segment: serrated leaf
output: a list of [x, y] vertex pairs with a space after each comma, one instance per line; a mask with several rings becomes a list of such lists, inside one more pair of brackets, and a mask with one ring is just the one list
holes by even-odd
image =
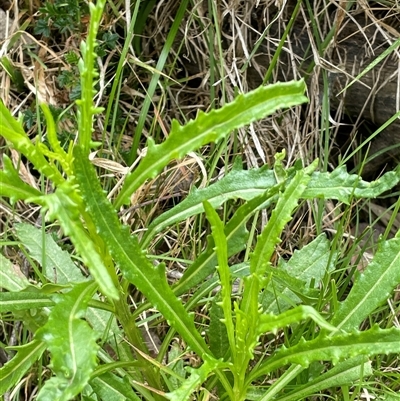
[[355, 174], [349, 174], [345, 166], [341, 166], [330, 172], [315, 172], [312, 176], [307, 188], [303, 194], [303, 199], [313, 199], [317, 198], [332, 199], [336, 199], [346, 204], [350, 203], [353, 198], [375, 198], [384, 192], [389, 190], [395, 186], [400, 180], [400, 168], [394, 171], [387, 172], [377, 180], [371, 182], [367, 182], [361, 179], [361, 177]]
[[349, 333], [341, 333], [330, 336], [320, 336], [313, 340], [309, 341], [302, 340], [295, 346], [288, 348], [282, 346], [278, 352], [254, 370], [249, 376], [248, 383], [252, 382], [258, 377], [265, 375], [287, 364], [292, 363], [299, 364], [306, 367], [313, 361], [331, 361], [335, 364], [342, 360], [360, 355], [371, 356], [381, 354], [400, 353], [400, 328], [382, 329], [376, 326], [371, 329], [366, 331]]
[[389, 297], [391, 292], [400, 282], [400, 238], [395, 238], [379, 242], [378, 250], [373, 259], [364, 272], [356, 281], [345, 301], [342, 302], [332, 318], [331, 323], [340, 329], [348, 331], [358, 327], [363, 320]]
[[60, 185], [53, 194], [46, 195], [43, 199], [48, 209], [47, 217], [54, 220], [58, 219], [63, 229], [65, 234], [69, 236], [76, 249], [89, 269], [91, 274], [98, 284], [102, 292], [110, 298], [118, 299], [119, 293], [112, 277], [113, 271], [109, 271], [105, 265], [94, 242], [90, 239], [81, 221], [80, 211], [81, 207], [79, 203], [80, 199], [75, 192], [75, 188], [67, 181], [64, 185]]
[[260, 315], [258, 319], [257, 330], [259, 335], [264, 333], [271, 332], [275, 334], [277, 330], [294, 323], [300, 322], [302, 320], [307, 319], [311, 319], [320, 326], [320, 327], [330, 331], [336, 332], [337, 328], [331, 325], [323, 319], [321, 315], [313, 308], [306, 305], [302, 305], [285, 312], [278, 315], [271, 314], [265, 313]]
[[37, 292], [0, 292], [0, 312], [12, 312], [24, 310], [29, 309], [33, 309], [40, 308], [48, 306], [52, 306], [54, 303], [49, 297], [48, 295]]
[[88, 210], [99, 233], [103, 238], [108, 249], [125, 278], [136, 286], [138, 290], [142, 292], [152, 304], [180, 334], [192, 349], [201, 356], [210, 351], [194, 325], [193, 317], [189, 316], [181, 302], [172, 291], [166, 280], [164, 264], [154, 267], [145, 256], [140, 248], [136, 237], [129, 234], [129, 227], [123, 227], [119, 221], [117, 215], [110, 202], [106, 199], [98, 181], [95, 172], [87, 159], [82, 154], [81, 150], [77, 146], [74, 151], [76, 158], [75, 171], [77, 180]]
[[228, 265], [227, 241], [224, 232], [224, 226], [217, 213], [209, 203], [205, 200], [204, 207], [207, 218], [211, 225], [212, 235], [214, 239], [215, 246], [215, 250], [217, 254], [218, 264], [217, 269], [220, 279], [222, 300], [221, 304], [224, 316], [223, 322], [225, 323], [227, 329], [228, 339], [231, 350], [235, 350], [234, 328], [232, 314], [232, 288], [230, 271]]
[[203, 202], [208, 201], [212, 206], [215, 209], [230, 199], [239, 199], [250, 200], [262, 194], [267, 190], [276, 185], [276, 179], [273, 171], [266, 165], [259, 169], [243, 170], [239, 159], [236, 159], [235, 163], [231, 171], [225, 177], [213, 184], [205, 188], [198, 190], [195, 188], [191, 192], [184, 200], [174, 207], [158, 217], [150, 224], [141, 244], [144, 249], [147, 246], [150, 240], [159, 232], [167, 227], [204, 211]]
[[16, 347], [18, 353], [13, 358], [2, 367], [0, 369], [0, 395], [2, 395], [12, 387], [21, 381], [21, 379], [36, 361], [40, 358], [46, 347], [45, 343], [37, 340], [34, 340], [29, 343], [22, 346]]
[[26, 200], [32, 197], [40, 196], [41, 195], [40, 191], [39, 191], [27, 184], [20, 178], [18, 173], [15, 169], [9, 157], [5, 153], [3, 156], [3, 170], [0, 170], [0, 196], [5, 197], [9, 197], [12, 205], [19, 200]]
[[49, 107], [47, 104], [42, 103], [40, 105], [46, 120], [47, 132], [47, 138], [54, 152], [54, 159], [59, 161], [62, 167], [62, 169], [68, 176], [72, 174], [72, 150], [67, 154], [61, 146], [60, 142], [57, 137], [56, 126], [53, 116]]
[[[199, 190], [195, 189], [181, 202], [176, 206], [158, 217], [151, 223], [142, 241], [142, 248], [146, 246], [154, 235], [167, 227], [204, 211], [202, 201], [208, 200], [215, 209], [229, 199], [239, 198], [249, 200], [260, 195], [277, 183], [274, 171], [265, 166], [259, 169], [243, 170], [237, 161], [234, 167], [224, 178], [208, 187]], [[396, 185], [400, 179], [400, 172], [388, 172], [379, 179], [371, 183], [361, 180], [359, 176], [348, 174], [345, 166], [335, 169], [332, 173], [322, 172], [314, 172], [302, 195], [302, 199], [314, 199], [320, 197], [327, 199], [337, 199], [348, 204], [352, 198], [374, 198]]]
[[304, 171], [301, 170], [296, 172], [295, 176], [290, 182], [280, 196], [275, 208], [272, 212], [268, 223], [259, 237], [252, 257], [250, 263], [250, 272], [255, 273], [262, 277], [265, 272], [265, 268], [269, 263], [275, 248], [275, 245], [280, 242], [280, 236], [284, 227], [292, 218], [293, 210], [297, 207], [299, 199], [300, 199], [310, 179], [309, 175], [306, 175]]
[[125, 204], [129, 203], [129, 197], [136, 190], [149, 178], [154, 178], [172, 159], [178, 159], [208, 143], [220, 141], [233, 130], [255, 121], [272, 113], [281, 108], [289, 107], [306, 102], [307, 98], [303, 95], [306, 83], [302, 80], [297, 82], [277, 83], [273, 85], [263, 86], [246, 94], [241, 94], [232, 102], [218, 110], [214, 110], [207, 114], [200, 111], [196, 119], [190, 121], [184, 126], [180, 126], [177, 121], [173, 120], [170, 134], [166, 141], [159, 145], [155, 145], [153, 140], [149, 137], [147, 153], [133, 173], [127, 177], [115, 204], [116, 209]]
[[[226, 225], [224, 231], [228, 244], [228, 257], [229, 257], [245, 248], [248, 235], [248, 232], [245, 226], [246, 223], [262, 205], [272, 201], [279, 191], [281, 184], [277, 184], [268, 190], [263, 192], [255, 198], [250, 200], [238, 208], [234, 215]], [[194, 287], [210, 274], [213, 272], [216, 264], [216, 253], [214, 249], [214, 242], [213, 237], [209, 236], [206, 250], [195, 260], [193, 264], [186, 269], [183, 276], [174, 287], [174, 292], [179, 295]]]
[[67, 401], [79, 394], [88, 382], [96, 366], [96, 355], [99, 347], [96, 342], [96, 336], [88, 324], [83, 319], [88, 303], [97, 287], [94, 282], [76, 284], [70, 292], [52, 296], [55, 304], [49, 316], [48, 322], [38, 330], [35, 337], [45, 342], [51, 354], [51, 367], [55, 376], [48, 380], [39, 392], [38, 401]]
[[365, 376], [372, 375], [373, 371], [372, 370], [370, 361], [365, 361], [368, 359], [363, 356], [358, 356], [339, 363], [327, 372], [321, 375], [301, 386], [296, 386], [296, 389], [288, 394], [279, 396], [279, 401], [297, 401], [305, 398], [313, 394], [315, 394], [326, 389], [331, 388], [354, 384], [356, 381], [361, 379]]
[[[264, 230], [258, 238], [254, 252], [250, 260], [250, 276], [245, 279], [245, 289], [242, 302], [239, 309], [244, 313], [243, 318], [249, 320], [249, 327], [254, 327], [258, 314], [258, 298], [261, 287], [261, 282], [264, 278], [267, 268], [270, 264], [270, 260], [275, 249], [276, 244], [280, 242], [280, 236], [284, 227], [292, 218], [293, 211], [297, 206], [299, 200], [309, 181], [310, 177], [305, 170], [299, 170], [288, 184], [284, 191], [280, 194], [279, 199]], [[313, 163], [309, 168], [315, 168], [316, 163]], [[247, 336], [242, 332], [243, 338]]]
[[0, 287], [5, 289], [9, 291], [16, 292], [24, 289], [31, 285], [29, 280], [24, 276], [20, 270], [16, 267], [7, 259], [0, 253]]
[[29, 224], [21, 223], [15, 225], [18, 237], [23, 244], [29, 251], [32, 258], [42, 265], [44, 259], [45, 260], [43, 273], [49, 281], [58, 283], [59, 284], [68, 284], [76, 282], [81, 282], [87, 280], [83, 275], [77, 266], [73, 263], [69, 254], [60, 248], [49, 234], [45, 234], [44, 239], [41, 230]]

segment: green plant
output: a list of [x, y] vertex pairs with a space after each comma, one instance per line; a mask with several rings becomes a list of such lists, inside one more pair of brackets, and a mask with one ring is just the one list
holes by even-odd
[[[400, 237], [383, 241], [365, 273], [358, 279], [343, 303], [335, 299], [335, 286], [324, 286], [335, 268], [335, 255], [327, 238], [322, 234], [275, 268], [271, 262], [282, 232], [302, 200], [334, 199], [347, 204], [353, 199], [377, 197], [400, 181], [400, 168], [371, 183], [349, 174], [341, 167], [330, 173], [317, 171], [317, 161], [305, 168], [300, 161], [288, 169], [283, 165], [284, 152], [277, 155], [274, 167], [244, 170], [239, 160], [225, 177], [206, 188], [194, 191], [181, 203], [153, 220], [141, 238], [119, 221], [117, 212], [148, 179], [156, 177], [171, 160], [178, 159], [208, 143], [222, 140], [233, 130], [282, 108], [305, 102], [303, 81], [261, 87], [208, 114], [200, 113], [196, 119], [181, 127], [175, 120], [167, 139], [157, 146], [149, 137], [147, 153], [133, 172], [125, 177], [122, 188], [112, 204], [105, 196], [98, 176], [88, 157], [91, 146], [92, 122], [95, 115], [104, 111], [93, 107], [94, 82], [97, 75], [94, 65], [97, 30], [105, 0], [90, 5], [91, 21], [87, 42], [82, 44], [82, 59], [79, 63], [82, 92], [78, 105], [78, 141], [65, 151], [60, 145], [52, 115], [47, 105], [41, 105], [46, 120], [48, 147], [38, 139], [34, 145], [4, 105], [0, 102], [0, 133], [15, 150], [26, 157], [40, 174], [54, 185], [53, 193], [42, 193], [22, 181], [10, 159], [5, 154], [0, 175], [0, 193], [14, 204], [19, 200], [39, 204], [48, 221], [54, 221], [70, 239], [80, 260], [89, 270], [90, 276], [84, 276], [71, 259], [45, 232], [26, 224], [16, 225], [16, 236], [29, 254], [42, 285], [36, 285], [17, 274], [8, 260], [1, 257], [1, 286], [8, 291], [0, 293], [0, 313], [13, 313], [33, 335], [31, 341], [16, 349], [16, 355], [0, 369], [2, 394], [14, 386], [47, 350], [51, 353], [50, 370], [53, 376], [46, 380], [38, 395], [37, 400], [69, 400], [81, 394], [83, 399], [98, 400], [122, 399], [187, 400], [218, 389], [220, 399], [241, 400], [250, 399], [266, 401], [278, 396], [280, 400], [298, 400], [330, 387], [349, 385], [372, 372], [369, 356], [400, 352], [399, 329], [374, 327], [360, 331], [359, 326], [388, 296], [400, 279]], [[179, 281], [171, 287], [166, 280], [164, 264], [154, 265], [150, 258], [150, 245], [156, 236], [171, 226], [203, 212], [212, 227], [205, 249], [201, 251]], [[135, 325], [135, 316], [150, 307], [157, 310], [149, 319], [165, 319], [169, 327], [156, 361], [151, 359], [140, 329]], [[228, 258], [241, 252], [249, 241], [247, 222], [263, 209], [270, 210], [270, 218], [257, 239], [253, 252], [246, 262], [229, 266]], [[221, 291], [212, 300], [209, 329], [206, 338], [198, 331], [192, 312], [199, 302], [219, 286]], [[166, 366], [161, 363], [166, 354], [173, 362], [179, 353], [172, 341], [176, 333], [201, 362], [201, 367], [185, 370], [179, 361]], [[267, 347], [259, 357], [254, 353], [262, 336], [285, 331], [285, 343], [272, 354]], [[147, 303], [132, 315], [127, 299], [131, 283], [146, 297]], [[335, 366], [321, 367], [319, 375], [291, 388], [293, 381], [319, 361], [333, 362]], [[243, 203], [228, 221], [222, 221], [216, 210], [229, 200], [241, 198]], [[243, 288], [232, 301], [232, 280], [240, 277]], [[275, 373], [274, 384], [260, 385], [259, 378]], [[185, 304], [180, 297], [190, 292], [193, 296]], [[331, 298], [321, 295], [321, 290], [332, 291]]]
[[39, 9], [41, 16], [38, 20], [34, 29], [34, 34], [40, 34], [46, 37], [50, 37], [52, 33], [52, 29], [55, 29], [62, 34], [70, 34], [82, 31], [81, 30], [81, 16], [85, 15], [88, 11], [86, 2], [75, 0], [55, 0], [54, 2], [46, 1], [43, 6]]

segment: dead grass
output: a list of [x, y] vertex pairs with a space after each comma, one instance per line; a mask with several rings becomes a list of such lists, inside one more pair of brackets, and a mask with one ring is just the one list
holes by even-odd
[[[399, 17], [397, 3], [370, 3], [360, 0], [346, 11], [347, 2], [302, 2], [293, 30], [289, 32], [272, 73], [271, 82], [307, 76], [309, 104], [279, 113], [233, 134], [216, 161], [211, 162], [215, 149], [205, 149], [202, 156], [188, 169], [188, 159], [164, 172], [164, 183], [149, 183], [136, 196], [135, 202], [150, 207], [126, 211], [123, 218], [140, 230], [152, 215], [159, 213], [169, 199], [182, 197], [191, 184], [202, 185], [227, 170], [234, 157], [241, 154], [249, 167], [273, 164], [275, 152], [286, 149], [288, 167], [300, 158], [306, 165], [316, 158], [320, 159], [322, 168], [330, 169], [361, 141], [360, 124], [368, 115], [369, 99], [355, 99], [366, 104], [360, 107], [360, 115], [352, 116], [353, 122], [342, 119], [347, 106], [345, 95], [332, 102], [332, 110], [323, 109], [323, 99], [332, 89], [332, 77], [354, 77], [360, 70], [362, 62], [357, 66], [357, 58], [346, 64], [340, 47], [354, 35], [361, 35], [366, 40], [358, 57], [367, 61], [400, 36], [396, 29]], [[290, 1], [222, 1], [212, 10], [208, 10], [207, 1], [191, 2], [167, 61], [166, 67], [152, 101], [153, 107], [146, 119], [141, 150], [148, 135], [160, 141], [167, 135], [173, 118], [183, 122], [194, 117], [199, 110], [207, 111], [233, 99], [238, 91], [246, 92], [262, 82], [292, 15], [295, 4]], [[61, 88], [57, 80], [62, 70], [77, 74], [77, 67], [66, 62], [68, 52], [79, 54], [79, 43], [85, 32], [66, 37], [64, 44], [32, 35], [32, 29], [38, 17], [37, 8], [32, 4], [14, 2], [7, 16], [6, 25], [14, 34], [2, 42], [1, 53], [11, 61], [14, 69], [22, 74], [25, 84], [23, 93], [18, 91], [4, 68], [0, 70], [0, 95], [5, 104], [17, 115], [27, 110], [36, 111], [35, 99], [40, 99], [63, 111], [73, 103], [70, 99], [71, 88]], [[127, 58], [118, 102], [116, 119], [111, 131], [100, 116], [95, 125], [96, 139], [104, 141], [107, 151], [94, 157], [94, 162], [103, 168], [105, 176], [110, 182], [127, 168], [122, 155], [131, 145], [132, 137], [151, 76], [149, 69], [153, 69], [170, 30], [178, 5], [174, 0], [159, 1], [148, 17], [139, 41], [141, 53], [137, 54], [132, 47]], [[113, 50], [108, 50], [101, 62], [98, 105], [106, 107], [110, 88], [123, 41], [122, 37]], [[313, 238], [313, 205], [309, 204], [301, 209], [288, 234], [290, 238]], [[120, 2], [116, 4], [119, 16], [110, 11], [104, 19], [104, 29], [121, 34], [127, 26], [125, 6]], [[74, 134], [75, 124], [73, 117], [61, 119], [64, 130]], [[38, 178], [22, 163], [20, 169], [25, 179], [31, 182]], [[326, 221], [321, 226], [328, 228], [333, 226], [329, 214], [325, 214]], [[358, 152], [350, 162], [354, 166], [363, 159]], [[346, 27], [349, 23], [358, 27], [359, 32], [350, 32]], [[37, 124], [30, 130], [33, 140], [38, 132]], [[23, 36], [16, 29], [21, 25], [26, 25]], [[19, 210], [18, 215], [31, 215], [28, 210]], [[137, 65], [136, 57], [149, 67]], [[211, 164], [217, 169], [205, 173]], [[2, 221], [7, 220], [6, 205]], [[399, 60], [395, 51], [390, 57]], [[184, 192], [179, 181], [185, 182]]]

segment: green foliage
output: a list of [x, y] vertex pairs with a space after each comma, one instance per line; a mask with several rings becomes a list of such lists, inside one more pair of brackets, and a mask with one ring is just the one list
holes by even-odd
[[43, 6], [39, 9], [40, 17], [37, 21], [34, 31], [35, 34], [42, 35], [49, 38], [55, 30], [62, 34], [71, 34], [75, 32], [79, 32], [81, 29], [81, 16], [85, 15], [88, 11], [87, 2], [76, 0], [55, 0], [54, 2], [46, 1]]
[[44, 342], [51, 354], [52, 358], [51, 368], [55, 376], [48, 380], [39, 393], [38, 400], [69, 400], [79, 393], [87, 383], [96, 365], [96, 358], [98, 347], [95, 334], [87, 322], [82, 320], [89, 301], [92, 297], [97, 285], [93, 283], [76, 284], [73, 289], [67, 293], [54, 295], [53, 299], [56, 305], [52, 309], [47, 323], [37, 331], [35, 337]]
[[[26, 224], [16, 225], [15, 236], [43, 279], [35, 284], [17, 272], [9, 261], [1, 255], [0, 278], [5, 292], [0, 293], [0, 312], [11, 314], [23, 321], [33, 337], [32, 341], [17, 349], [17, 353], [0, 369], [2, 394], [14, 387], [44, 353], [49, 350], [51, 375], [40, 389], [37, 400], [70, 400], [81, 394], [95, 395], [97, 400], [190, 400], [201, 385], [204, 393], [218, 388], [222, 398], [238, 401], [247, 399], [268, 400], [277, 396], [282, 400], [300, 399], [330, 387], [347, 385], [372, 372], [368, 358], [377, 355], [400, 352], [400, 330], [394, 327], [359, 330], [360, 323], [381, 305], [400, 281], [400, 238], [381, 242], [377, 253], [364, 274], [359, 277], [344, 301], [330, 305], [319, 301], [319, 291], [335, 268], [336, 253], [324, 234], [297, 251], [289, 260], [272, 263], [284, 229], [302, 202], [317, 198], [335, 199], [348, 204], [354, 199], [374, 198], [399, 183], [400, 168], [369, 184], [341, 167], [330, 173], [317, 171], [317, 161], [305, 167], [299, 162], [289, 169], [284, 166], [285, 152], [277, 154], [274, 166], [244, 171], [239, 160], [225, 177], [204, 189], [192, 191], [187, 199], [151, 222], [145, 235], [141, 238], [120, 221], [116, 210], [126, 204], [147, 179], [156, 177], [171, 161], [212, 142], [223, 140], [234, 130], [281, 109], [305, 102], [303, 81], [266, 86], [241, 95], [221, 109], [202, 114], [182, 127], [174, 120], [169, 137], [158, 145], [149, 137], [147, 154], [125, 180], [114, 204], [107, 199], [96, 170], [89, 160], [94, 115], [103, 111], [93, 105], [94, 82], [98, 74], [94, 67], [96, 38], [105, 1], [90, 2], [91, 22], [87, 42], [81, 45], [82, 58], [79, 62], [82, 93], [78, 102], [78, 141], [64, 149], [60, 143], [55, 122], [48, 106], [41, 105], [46, 122], [48, 147], [37, 138], [33, 142], [4, 105], [0, 102], [0, 133], [11, 146], [27, 159], [43, 177], [54, 185], [51, 193], [42, 193], [24, 182], [8, 156], [4, 155], [0, 179], [0, 193], [13, 204], [20, 201], [40, 205], [47, 220], [59, 225], [74, 247], [77, 263], [47, 234]], [[152, 264], [150, 245], [159, 233], [180, 222], [203, 212], [212, 229], [204, 249], [194, 250], [194, 260], [177, 284], [171, 287], [166, 278], [165, 264]], [[148, 348], [130, 310], [127, 299], [131, 285], [143, 295], [154, 312], [149, 314], [149, 320], [163, 318], [170, 328], [161, 347], [170, 348], [173, 336], [178, 335], [188, 351], [194, 352], [201, 366], [185, 370], [176, 360], [166, 367], [160, 361], [151, 363]], [[249, 243], [248, 222], [261, 210], [269, 211], [269, 219], [254, 242], [254, 248], [244, 264], [230, 266], [230, 257], [239, 254]], [[205, 338], [191, 310], [214, 290], [218, 291], [212, 302], [209, 329]], [[260, 359], [256, 353], [263, 338], [279, 332], [285, 333], [285, 345], [277, 344], [276, 351], [267, 348]], [[300, 374], [320, 361], [327, 362], [322, 375], [301, 381]], [[217, 209], [232, 199], [241, 199], [242, 203], [231, 216], [220, 217]], [[259, 377], [274, 374], [278, 376], [273, 385], [257, 389]], [[54, 19], [57, 8], [69, 3], [46, 3], [43, 10]], [[297, 378], [301, 384], [294, 391], [284, 392], [284, 386]], [[233, 295], [233, 281], [239, 277], [240, 289]], [[88, 268], [87, 278], [77, 267]], [[174, 347], [168, 355], [179, 357]], [[193, 299], [184, 300], [189, 293]], [[305, 323], [310, 331], [306, 336]], [[291, 336], [287, 327], [296, 334]]]

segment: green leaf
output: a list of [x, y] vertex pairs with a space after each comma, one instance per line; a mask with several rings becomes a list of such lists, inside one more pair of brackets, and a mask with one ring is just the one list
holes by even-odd
[[211, 142], [217, 142], [225, 137], [232, 131], [266, 116], [281, 108], [289, 107], [306, 102], [307, 98], [303, 95], [305, 88], [305, 81], [278, 83], [273, 85], [263, 86], [246, 94], [241, 94], [232, 102], [218, 110], [214, 110], [207, 114], [200, 111], [196, 119], [191, 121], [184, 126], [180, 126], [177, 121], [173, 120], [170, 134], [166, 141], [156, 146], [153, 140], [149, 137], [147, 153], [133, 173], [127, 177], [121, 191], [116, 200], [115, 205], [116, 209], [129, 202], [130, 195], [135, 191], [149, 178], [154, 178], [171, 160], [183, 158], [188, 152], [196, 150], [202, 146]]
[[358, 327], [363, 320], [389, 297], [391, 292], [400, 282], [400, 238], [394, 238], [389, 240], [381, 241], [378, 246], [378, 250], [373, 259], [364, 272], [356, 281], [345, 301], [340, 304], [331, 321], [332, 324], [342, 330], [349, 331]]
[[[245, 248], [248, 234], [245, 224], [254, 214], [260, 207], [268, 202], [272, 202], [282, 185], [278, 184], [263, 192], [255, 198], [250, 200], [236, 210], [234, 215], [226, 225], [224, 231], [226, 237], [228, 242], [228, 257], [229, 257]], [[174, 288], [174, 292], [179, 295], [194, 287], [210, 274], [214, 271], [216, 263], [216, 253], [214, 247], [214, 241], [211, 235], [208, 239], [208, 244], [206, 249], [194, 262], [186, 271]]]
[[93, 116], [103, 110], [95, 107], [93, 103], [93, 98], [95, 91], [94, 87], [95, 85], [94, 79], [98, 77], [98, 73], [95, 66], [96, 54], [95, 50], [97, 43], [96, 39], [106, 0], [98, 0], [95, 5], [91, 2], [89, 3], [90, 17], [90, 21], [87, 40], [81, 42], [81, 49], [82, 59], [79, 60], [78, 65], [81, 77], [81, 99], [77, 100], [78, 110], [78, 130], [79, 134], [78, 138], [79, 144], [84, 151], [84, 155], [88, 155], [93, 127]]
[[316, 172], [312, 175], [307, 187], [303, 194], [303, 199], [313, 199], [317, 198], [332, 199], [336, 199], [346, 204], [350, 204], [351, 200], [355, 198], [375, 198], [384, 192], [389, 190], [395, 186], [400, 180], [400, 167], [395, 171], [391, 171], [386, 173], [377, 180], [370, 182], [363, 181], [360, 176], [353, 174], [349, 174], [345, 166], [341, 166], [330, 172]]
[[2, 395], [13, 386], [20, 382], [21, 379], [36, 361], [40, 358], [46, 347], [45, 343], [42, 342], [35, 339], [31, 342], [22, 346], [16, 347], [18, 353], [0, 369], [0, 395]]
[[51, 367], [55, 376], [48, 380], [39, 392], [38, 401], [67, 401], [79, 394], [88, 382], [96, 366], [96, 355], [99, 347], [96, 342], [96, 337], [93, 331], [83, 319], [89, 301], [92, 297], [97, 286], [94, 282], [76, 284], [70, 292], [53, 296], [55, 304], [51, 312], [47, 323], [37, 331], [36, 338], [45, 342], [51, 354]]
[[2, 100], [0, 98], [0, 134], [2, 134], [2, 131], [1, 131], [3, 127], [7, 128], [15, 132], [15, 134], [26, 135], [21, 124], [13, 117], [11, 113], [5, 106]]
[[243, 170], [240, 159], [236, 159], [232, 170], [220, 180], [213, 184], [205, 188], [198, 190], [195, 187], [188, 196], [176, 206], [160, 215], [150, 224], [141, 244], [144, 249], [147, 246], [150, 240], [159, 232], [171, 225], [184, 220], [197, 214], [204, 212], [203, 202], [208, 201], [212, 206], [215, 209], [230, 199], [239, 199], [250, 200], [262, 194], [267, 190], [276, 185], [276, 179], [273, 171], [266, 165], [258, 169]]
[[[242, 170], [240, 159], [236, 159], [233, 169], [222, 179], [206, 188], [198, 190], [194, 188], [187, 198], [173, 208], [159, 216], [152, 222], [143, 238], [141, 245], [144, 249], [153, 237], [159, 232], [171, 225], [203, 212], [203, 201], [208, 200], [215, 209], [229, 199], [239, 199], [249, 200], [258, 196], [277, 184], [275, 173], [266, 165], [259, 169]], [[400, 181], [400, 172], [389, 172], [371, 183], [361, 180], [359, 176], [348, 174], [344, 165], [330, 173], [324, 172], [314, 172], [302, 195], [302, 199], [314, 199], [320, 197], [327, 199], [337, 199], [348, 204], [352, 198], [374, 198], [395, 186]], [[292, 179], [290, 174], [288, 180]]]
[[129, 381], [123, 379], [111, 373], [107, 372], [98, 377], [95, 378], [90, 381], [90, 384], [96, 394], [100, 400], [107, 401], [140, 401], [140, 398], [136, 395], [132, 389], [132, 387], [129, 383]]
[[32, 197], [36, 197], [42, 195], [39, 191], [22, 181], [18, 173], [15, 169], [9, 157], [5, 153], [3, 156], [3, 170], [0, 170], [0, 196], [5, 197], [9, 197], [12, 205], [19, 200], [26, 200]]
[[235, 351], [235, 346], [234, 329], [232, 313], [232, 291], [231, 276], [228, 264], [227, 241], [224, 232], [224, 226], [218, 215], [211, 205], [205, 200], [204, 207], [207, 218], [211, 225], [212, 235], [214, 239], [215, 246], [215, 250], [217, 254], [218, 263], [217, 270], [220, 278], [222, 299], [221, 304], [224, 315], [223, 323], [225, 323], [227, 330], [229, 344], [232, 351]]
[[0, 312], [13, 312], [22, 310], [31, 309], [41, 308], [47, 306], [51, 306], [55, 303], [48, 297], [50, 296], [36, 292], [0, 292]]
[[[249, 319], [250, 327], [254, 328], [255, 326], [258, 314], [258, 298], [262, 283], [276, 245], [280, 242], [280, 236], [284, 227], [292, 218], [293, 210], [297, 207], [298, 201], [306, 187], [310, 178], [305, 169], [297, 171], [295, 176], [289, 183], [282, 194], [280, 194], [279, 199], [264, 230], [258, 238], [256, 247], [250, 261], [250, 276], [245, 279], [245, 289], [242, 302], [239, 309], [244, 313], [243, 319]], [[310, 168], [315, 168], [316, 162]]]
[[30, 286], [30, 283], [17, 266], [15, 266], [7, 259], [0, 253], [0, 287], [5, 289], [9, 291], [16, 292], [24, 289]]
[[182, 351], [180, 345], [175, 341], [170, 344], [170, 348], [168, 352], [168, 356], [167, 360], [169, 361], [168, 368], [174, 373], [168, 376], [165, 376], [165, 381], [167, 386], [170, 391], [175, 390], [179, 387], [180, 383], [186, 379], [187, 373], [185, 369], [184, 362], [182, 355]]
[[68, 176], [72, 175], [72, 163], [73, 159], [71, 150], [68, 155], [62, 148], [60, 143], [57, 137], [56, 128], [55, 122], [48, 105], [42, 103], [40, 106], [46, 119], [47, 131], [47, 138], [54, 152], [53, 155], [54, 159], [59, 161], [62, 167], [62, 169]]
[[172, 291], [166, 280], [164, 264], [153, 266], [140, 249], [136, 236], [130, 236], [129, 227], [123, 227], [119, 221], [116, 213], [111, 204], [104, 195], [96, 176], [94, 169], [78, 147], [74, 148], [76, 159], [76, 177], [88, 210], [99, 233], [103, 238], [108, 249], [125, 278], [135, 285], [160, 312], [190, 346], [200, 356], [210, 351], [195, 327], [193, 319], [186, 311], [181, 302]]
[[277, 330], [294, 323], [300, 322], [302, 320], [310, 318], [322, 328], [331, 331], [336, 332], [338, 329], [327, 322], [322, 317], [313, 307], [302, 305], [297, 307], [283, 313], [279, 315], [269, 314], [264, 313], [259, 316], [257, 327], [258, 335], [269, 332], [276, 334]]
[[209, 374], [213, 371], [218, 368], [223, 368], [227, 366], [227, 364], [217, 360], [209, 358], [207, 358], [201, 367], [196, 369], [188, 368], [188, 371], [192, 374], [185, 381], [181, 387], [174, 391], [170, 393], [165, 394], [166, 398], [172, 401], [184, 401], [192, 399], [191, 397], [196, 388], [206, 380]]
[[[270, 264], [270, 259], [275, 249], [275, 245], [280, 242], [280, 236], [284, 227], [292, 218], [293, 211], [297, 206], [300, 199], [311, 177], [303, 170], [299, 170], [280, 196], [276, 206], [273, 211], [267, 224], [259, 238], [250, 262], [250, 272], [255, 273], [261, 277], [265, 274], [265, 267]], [[309, 168], [316, 168], [316, 163], [314, 162]]]
[[89, 268], [92, 275], [98, 284], [102, 292], [110, 298], [118, 299], [119, 293], [114, 282], [113, 276], [115, 272], [107, 268], [102, 258], [96, 245], [90, 238], [81, 221], [80, 211], [82, 208], [80, 196], [75, 192], [75, 188], [68, 181], [58, 187], [56, 191], [52, 194], [46, 195], [43, 199], [48, 209], [47, 217], [54, 220], [58, 219], [63, 229], [65, 234], [69, 236], [76, 249], [82, 258], [84, 262]]
[[[96, 337], [101, 338], [101, 342], [107, 342], [118, 356], [120, 361], [129, 361], [132, 357], [131, 347], [125, 340], [123, 332], [119, 327], [113, 313], [99, 308], [89, 307], [86, 313], [86, 320], [89, 322], [95, 333]], [[92, 300], [98, 300], [97, 294], [95, 294]]]
[[278, 352], [252, 371], [248, 378], [248, 384], [257, 378], [288, 364], [292, 363], [299, 364], [306, 367], [313, 361], [331, 361], [335, 364], [342, 360], [360, 355], [371, 356], [381, 354], [400, 353], [400, 329], [396, 328], [386, 329], [381, 329], [377, 326], [367, 331], [348, 333], [341, 333], [330, 336], [321, 335], [315, 339], [310, 341], [301, 340], [297, 345], [289, 348], [282, 346]]
[[226, 325], [223, 323], [224, 315], [222, 309], [220, 305], [220, 297], [216, 296], [213, 300], [211, 306], [209, 314], [209, 318], [210, 320], [207, 331], [208, 343], [213, 354], [217, 358], [223, 358], [229, 349], [229, 342]]
[[26, 156], [32, 163], [37, 170], [53, 181], [57, 185], [65, 181], [61, 174], [54, 165], [48, 162], [40, 150], [40, 146], [45, 149], [45, 144], [37, 142], [37, 146], [33, 145], [30, 139], [23, 129], [20, 123], [15, 120], [9, 111], [4, 105], [2, 101], [0, 101], [0, 135], [12, 144], [15, 149]]
[[[43, 237], [42, 230], [35, 227], [29, 224], [21, 223], [15, 225], [18, 237], [24, 246], [29, 250], [30, 254], [44, 269], [43, 273], [50, 282], [54, 282], [60, 284], [68, 284], [76, 282], [81, 282], [87, 280], [76, 265], [72, 261], [70, 255], [59, 247], [53, 239], [51, 235], [47, 234]], [[41, 264], [45, 261], [44, 265]]]
[[339, 363], [327, 372], [321, 375], [301, 386], [296, 386], [296, 389], [288, 394], [279, 396], [279, 401], [296, 401], [300, 400], [324, 390], [330, 388], [338, 387], [352, 384], [366, 376], [372, 375], [373, 372], [371, 366], [371, 362], [366, 360], [366, 356], [357, 356]]
[[[296, 250], [291, 258], [287, 263], [281, 260], [278, 269], [273, 269], [272, 280], [274, 284], [274, 288], [270, 290], [271, 284], [261, 295], [260, 300], [266, 312], [275, 314], [283, 311], [287, 309], [292, 305], [302, 302], [296, 293], [307, 293], [310, 285], [311, 280], [314, 280], [314, 288], [317, 288], [326, 273], [334, 270], [334, 258], [330, 252], [330, 243], [325, 234], [321, 234], [311, 242], [305, 246], [300, 250]], [[285, 272], [290, 276], [285, 278], [274, 280], [281, 272]], [[278, 300], [276, 295], [278, 292], [279, 295]], [[290, 302], [284, 299], [289, 298]]]

